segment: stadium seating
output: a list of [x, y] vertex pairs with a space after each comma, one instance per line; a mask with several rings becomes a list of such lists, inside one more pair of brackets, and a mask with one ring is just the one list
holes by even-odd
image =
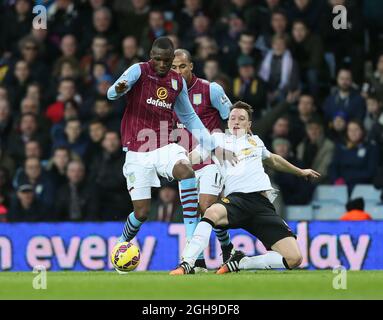
[[321, 205], [326, 204], [343, 205], [343, 206], [347, 203], [348, 199], [348, 195], [347, 186], [322, 185], [317, 187], [314, 193], [313, 198], [313, 205]]
[[[365, 211], [371, 215], [373, 219], [379, 220], [383, 220], [383, 206], [380, 198], [381, 194], [380, 190], [375, 189], [373, 185], [366, 185], [362, 184], [360, 185], [356, 185], [352, 192], [351, 197], [348, 197], [347, 186], [340, 186], [324, 185], [317, 188], [314, 194], [312, 204], [313, 209], [312, 212], [312, 220], [339, 220], [342, 215], [346, 210], [345, 206], [349, 199], [354, 199], [360, 197], [364, 199], [365, 203]], [[292, 216], [297, 218], [292, 220], [307, 219], [297, 217], [292, 214]]]
[[383, 220], [383, 205], [366, 205], [365, 210], [366, 212], [370, 214], [373, 220]]
[[339, 220], [346, 210], [344, 206], [345, 205], [327, 204], [323, 204], [317, 207], [314, 207], [314, 219], [317, 220]]
[[361, 184], [355, 186], [351, 194], [351, 195], [350, 199], [354, 199], [360, 197], [364, 199], [366, 205], [374, 204], [375, 205], [379, 203], [381, 203], [381, 190], [376, 189], [373, 185], [369, 185]]
[[312, 220], [313, 218], [313, 210], [311, 205], [304, 205], [302, 206], [287, 206], [286, 209], [286, 216], [287, 220], [292, 221], [308, 220]]

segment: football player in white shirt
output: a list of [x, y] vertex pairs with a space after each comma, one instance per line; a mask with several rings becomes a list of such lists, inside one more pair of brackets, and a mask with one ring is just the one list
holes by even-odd
[[[201, 221], [198, 225], [191, 240], [184, 249], [181, 265], [169, 274], [176, 275], [194, 273], [194, 264], [198, 256], [208, 245], [213, 227], [228, 228], [242, 228], [257, 237], [265, 246], [269, 252], [263, 255], [248, 257], [239, 251], [216, 272], [220, 274], [242, 270], [284, 268], [291, 269], [298, 267], [302, 261], [302, 256], [295, 236], [286, 223], [276, 212], [272, 203], [273, 189], [268, 176], [264, 170], [263, 164], [276, 170], [293, 174], [307, 179], [312, 178], [317, 178], [321, 175], [312, 169], [300, 169], [281, 157], [268, 151], [259, 137], [251, 133], [251, 119], [252, 109], [250, 105], [239, 101], [232, 106], [228, 122], [229, 133], [221, 133], [213, 134], [216, 144], [234, 152], [238, 159], [237, 165], [233, 166], [226, 161], [220, 168], [224, 177], [224, 198], [207, 209]], [[193, 162], [200, 161], [206, 157], [202, 148], [195, 148], [190, 155]]]

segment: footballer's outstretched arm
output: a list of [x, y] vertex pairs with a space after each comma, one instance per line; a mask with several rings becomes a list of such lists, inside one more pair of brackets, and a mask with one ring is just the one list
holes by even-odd
[[185, 81], [183, 78], [183, 86], [182, 90], [178, 96], [175, 103], [174, 110], [176, 114], [180, 120], [199, 142], [203, 147], [209, 151], [215, 149], [214, 140], [212, 139], [210, 134], [200, 119], [195, 112], [190, 102], [187, 90], [187, 86]]
[[129, 67], [112, 86], [108, 89], [107, 96], [109, 100], [115, 100], [119, 98], [123, 95], [127, 93], [141, 76], [141, 70], [140, 65], [137, 63]]
[[[199, 144], [193, 149], [193, 150], [189, 152], [189, 159], [192, 164], [199, 164], [206, 160], [211, 154]], [[211, 139], [214, 141], [214, 145], [221, 148], [221, 144], [219, 139], [217, 137], [217, 133], [213, 133], [212, 135], [211, 133]]]
[[220, 116], [222, 120], [224, 120], [228, 119], [230, 111], [232, 104], [230, 100], [225, 93], [222, 87], [218, 83], [214, 82], [212, 82], [209, 87], [212, 106], [213, 107], [219, 111]]
[[297, 176], [307, 178], [305, 179], [312, 178], [319, 178], [320, 176], [321, 175], [317, 172], [311, 169], [301, 169], [295, 166], [288, 161], [282, 157], [276, 154], [270, 153], [270, 156], [262, 160], [268, 166], [278, 171], [284, 172], [296, 175]]
[[199, 142], [201, 146], [204, 150], [210, 151], [214, 150], [215, 154], [216, 154], [219, 161], [228, 160], [230, 163], [235, 164], [237, 163], [237, 159], [235, 155], [232, 151], [227, 150], [215, 145], [214, 140], [200, 119], [195, 112], [192, 106], [188, 96], [187, 87], [185, 80], [183, 78], [183, 88], [177, 98], [175, 103], [174, 110], [176, 114], [180, 120]]

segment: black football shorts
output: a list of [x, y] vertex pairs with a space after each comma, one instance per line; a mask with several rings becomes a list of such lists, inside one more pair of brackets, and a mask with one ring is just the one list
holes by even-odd
[[247, 231], [256, 237], [263, 243], [267, 250], [271, 250], [272, 245], [273, 245], [280, 240], [287, 237], [296, 237], [283, 219], [277, 214], [274, 205], [269, 201], [270, 200], [258, 192], [248, 193], [241, 193], [237, 192], [220, 199], [218, 203], [224, 205], [228, 214], [229, 225], [221, 227], [225, 229], [234, 229], [241, 228]]

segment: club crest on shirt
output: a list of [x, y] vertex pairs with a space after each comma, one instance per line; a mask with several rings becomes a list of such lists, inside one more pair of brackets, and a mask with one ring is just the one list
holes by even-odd
[[177, 80], [173, 79], [171, 79], [171, 84], [173, 89], [176, 91], [178, 90], [178, 84]]
[[222, 199], [221, 197], [221, 201], [225, 203], [230, 203], [230, 200], [227, 198], [223, 197]]
[[202, 94], [193, 94], [193, 104], [198, 105], [202, 103]]
[[135, 174], [134, 173], [130, 173], [128, 176], [128, 178], [130, 182], [130, 183], [134, 183], [136, 181]]
[[254, 138], [250, 137], [249, 136], [248, 141], [249, 143], [254, 146], [257, 146], [257, 144]]
[[253, 151], [253, 149], [251, 148], [245, 148], [241, 150], [241, 154], [246, 156], [250, 155]]
[[160, 100], [164, 100], [168, 97], [168, 93], [167, 89], [163, 87], [159, 87], [156, 92], [157, 96]]

